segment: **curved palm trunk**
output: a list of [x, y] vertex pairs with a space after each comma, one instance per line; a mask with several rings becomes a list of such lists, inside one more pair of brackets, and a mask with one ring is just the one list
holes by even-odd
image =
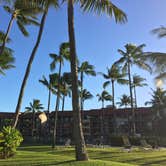
[[17, 126], [20, 110], [21, 106], [24, 93], [24, 92], [26, 85], [30, 72], [32, 64], [38, 48], [40, 43], [44, 27], [46, 19], [46, 17], [48, 12], [48, 8], [46, 8], [43, 14], [41, 21], [38, 35], [36, 43], [33, 49], [30, 57], [28, 63], [24, 77], [21, 87], [18, 100], [15, 112], [16, 114], [15, 121], [13, 127], [15, 128]]
[[137, 99], [136, 90], [136, 86], [132, 87], [134, 88], [134, 92], [135, 102], [135, 108], [137, 108]]
[[15, 18], [15, 14], [13, 13], [9, 22], [5, 36], [3, 40], [3, 41], [0, 51], [0, 56], [1, 56], [4, 50], [5, 46], [8, 36], [13, 24]]
[[59, 69], [58, 78], [58, 83], [57, 96], [55, 110], [54, 123], [53, 138], [52, 148], [55, 148], [56, 141], [56, 137], [57, 131], [56, 133], [57, 128], [57, 124], [58, 114], [59, 109], [60, 97], [60, 84], [61, 74], [62, 62], [60, 61]]
[[87, 160], [88, 160], [88, 157], [85, 145], [84, 135], [83, 134], [81, 118], [81, 114], [79, 106], [79, 102], [78, 85], [78, 74], [77, 70], [78, 70], [77, 64], [77, 60], [75, 44], [75, 40], [74, 23], [74, 8], [73, 6], [74, 0], [68, 0], [68, 28], [70, 47], [70, 56], [71, 64], [72, 82], [72, 102], [73, 110], [74, 128], [74, 138], [75, 144], [76, 160], [80, 161]]
[[133, 97], [132, 88], [131, 75], [130, 66], [130, 62], [128, 62], [128, 74], [129, 82], [130, 96], [131, 102], [132, 116], [132, 127], [131, 132], [134, 136], [136, 132], [135, 123], [135, 112], [133, 104]]
[[115, 101], [114, 88], [114, 80], [111, 80], [112, 84], [112, 102], [113, 110], [115, 107]]

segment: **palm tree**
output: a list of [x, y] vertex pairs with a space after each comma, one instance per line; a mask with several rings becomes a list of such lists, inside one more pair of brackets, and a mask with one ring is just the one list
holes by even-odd
[[81, 8], [85, 11], [93, 11], [97, 13], [98, 14], [105, 13], [109, 15], [111, 17], [115, 17], [116, 22], [120, 22], [122, 23], [126, 21], [126, 17], [125, 13], [115, 6], [112, 2], [108, 0], [104, 0], [100, 1], [100, 0], [95, 1], [89, 0], [82, 0], [80, 1], [68, 0], [68, 30], [70, 46], [71, 63], [72, 83], [72, 104], [73, 108], [74, 128], [74, 132], [76, 156], [76, 160], [88, 160], [88, 156], [86, 151], [84, 138], [82, 128], [81, 117], [79, 103], [78, 84], [78, 75], [77, 71], [78, 67], [77, 64], [76, 45], [75, 37], [74, 22], [74, 5], [75, 1], [78, 4], [79, 1]]
[[12, 54], [13, 54], [13, 51], [10, 49], [6, 47], [5, 48], [2, 55], [0, 57], [0, 74], [1, 74], [5, 75], [4, 70], [8, 70], [8, 69], [16, 67], [13, 65], [13, 64], [15, 60], [15, 59]]
[[3, 42], [0, 51], [0, 56], [1, 56], [4, 50], [5, 46], [7, 40], [11, 29], [13, 25], [14, 20], [16, 20], [16, 22], [20, 31], [21, 31], [24, 36], [28, 36], [29, 34], [25, 27], [27, 25], [32, 25], [30, 24], [39, 25], [35, 16], [35, 12], [39, 12], [39, 8], [36, 6], [31, 5], [31, 3], [27, 3], [27, 1], [25, 5], [25, 0], [16, 0], [14, 1], [13, 1], [12, 5], [5, 5], [4, 7], [5, 11], [9, 13], [11, 16], [6, 32], [3, 38]]
[[141, 77], [141, 76], [135, 74], [134, 76], [133, 74], [133, 79], [132, 86], [134, 90], [135, 105], [136, 109], [137, 107], [137, 98], [136, 91], [136, 87], [141, 87], [149, 85], [148, 84], [143, 82], [147, 80], [146, 79]]
[[93, 95], [88, 91], [86, 90], [88, 89], [82, 89], [84, 90], [80, 91], [80, 95], [82, 98], [82, 111], [84, 108], [84, 103], [85, 101], [93, 98]]
[[34, 136], [35, 124], [35, 113], [38, 112], [42, 112], [40, 111], [44, 109], [44, 108], [40, 102], [41, 101], [37, 99], [33, 99], [33, 103], [31, 102], [28, 104], [31, 106], [25, 107], [26, 112], [25, 110], [25, 114], [26, 113], [32, 112], [32, 138]]
[[126, 109], [127, 107], [127, 106], [131, 105], [131, 100], [130, 96], [128, 96], [125, 94], [124, 93], [120, 99], [120, 100], [121, 101], [116, 103], [121, 107], [125, 106]]
[[155, 114], [155, 116], [160, 117], [161, 117], [161, 113], [164, 108], [165, 110], [166, 104], [166, 90], [159, 88], [155, 89], [157, 90], [153, 90], [152, 98], [151, 100], [146, 102], [145, 105], [151, 105], [153, 110], [154, 110]]
[[50, 56], [53, 60], [50, 65], [50, 69], [53, 70], [56, 68], [57, 62], [59, 62], [58, 76], [58, 80], [57, 95], [56, 103], [55, 108], [54, 126], [53, 139], [53, 143], [52, 148], [55, 148], [56, 136], [56, 132], [57, 120], [59, 107], [60, 97], [60, 86], [63, 86], [59, 84], [61, 84], [61, 76], [62, 66], [64, 63], [64, 58], [68, 60], [69, 60], [69, 43], [62, 43], [60, 46], [59, 51], [59, 55], [55, 54], [50, 54]]
[[17, 127], [16, 126], [18, 122], [19, 114], [21, 106], [24, 93], [26, 85], [30, 72], [32, 64], [36, 54], [38, 48], [40, 43], [43, 32], [44, 27], [46, 19], [48, 12], [49, 7], [53, 5], [57, 8], [58, 7], [58, 3], [57, 0], [45, 0], [44, 6], [43, 13], [41, 20], [39, 31], [36, 42], [29, 59], [28, 61], [28, 65], [27, 65], [24, 77], [22, 82], [21, 87], [19, 94], [18, 100], [15, 112], [16, 114], [15, 121], [13, 127]]
[[80, 66], [78, 67], [78, 71], [80, 74], [81, 87], [80, 94], [80, 106], [82, 111], [83, 109], [83, 95], [82, 97], [83, 93], [83, 86], [84, 78], [84, 74], [94, 76], [96, 76], [96, 73], [94, 69], [94, 66], [89, 64], [89, 62], [85, 61], [86, 62], [82, 62]]
[[145, 45], [143, 44], [138, 46], [131, 44], [126, 44], [125, 46], [126, 52], [125, 52], [122, 50], [118, 49], [118, 51], [122, 56], [119, 60], [114, 63], [116, 65], [123, 65], [122, 67], [122, 71], [127, 73], [128, 74], [129, 86], [131, 102], [132, 116], [132, 122], [133, 120], [132, 127], [132, 132], [134, 135], [136, 131], [135, 126], [135, 114], [133, 102], [132, 84], [131, 75], [131, 67], [132, 65], [136, 65], [140, 68], [150, 71], [151, 71], [151, 67], [144, 61], [144, 55], [142, 50]]
[[102, 108], [104, 108], [104, 102], [107, 101], [112, 101], [112, 96], [105, 90], [103, 90], [101, 94], [97, 94], [96, 96], [98, 97], [98, 101], [101, 101], [102, 103]]
[[128, 80], [127, 80], [123, 78], [127, 75], [125, 73], [121, 73], [120, 71], [120, 67], [116, 66], [117, 65], [112, 65], [112, 67], [111, 68], [107, 68], [107, 74], [101, 73], [104, 78], [108, 80], [110, 80], [105, 82], [104, 81], [103, 88], [106, 88], [110, 83], [112, 86], [112, 105], [114, 109], [115, 107], [115, 100], [114, 85], [116, 80], [117, 82], [118, 83], [123, 85], [128, 83]]
[[[156, 52], [147, 52], [146, 54], [145, 52], [146, 58], [146, 60], [150, 62], [152, 65], [154, 69], [154, 65], [155, 67], [154, 72], [160, 74], [158, 75], [157, 75], [156, 79], [166, 79], [166, 53]], [[161, 27], [153, 29], [152, 32], [153, 33], [155, 34], [160, 38], [166, 37], [166, 27], [162, 26]]]
[[62, 101], [62, 113], [64, 111], [65, 101], [66, 96], [69, 96], [70, 98], [71, 94], [71, 84], [72, 80], [71, 77], [71, 73], [69, 72], [64, 72], [62, 78], [62, 85], [63, 89], [61, 90], [62, 96], [63, 94]]

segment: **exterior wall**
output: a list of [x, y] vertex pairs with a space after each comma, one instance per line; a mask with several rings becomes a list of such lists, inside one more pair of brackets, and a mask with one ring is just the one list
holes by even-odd
[[[131, 122], [131, 109], [121, 109], [113, 110], [110, 108], [105, 108], [103, 109], [89, 110], [83, 112], [82, 117], [83, 128], [85, 139], [87, 143], [93, 143], [97, 144], [104, 143], [109, 143], [110, 137], [114, 135], [130, 134]], [[63, 143], [69, 139], [73, 140], [73, 124], [72, 111], [65, 111], [63, 112], [58, 112], [57, 133], [57, 143]], [[150, 124], [152, 121], [152, 113], [149, 108], [139, 108], [135, 110], [136, 114], [135, 120], [137, 133], [144, 135], [148, 133], [152, 132], [152, 124], [150, 128]], [[51, 136], [53, 132], [54, 118], [54, 112], [50, 113], [50, 114], [46, 113], [47, 117], [49, 116], [49, 122], [41, 123], [39, 117], [38, 119], [40, 113], [37, 113], [35, 119], [35, 129], [33, 132], [36, 138], [44, 138], [49, 141], [51, 140]], [[32, 128], [32, 113], [24, 114], [23, 112], [20, 116], [18, 127], [22, 134], [26, 138], [31, 136], [32, 132], [31, 128]], [[15, 115], [12, 113], [0, 113], [0, 127], [4, 126], [7, 120], [4, 119], [12, 119]]]

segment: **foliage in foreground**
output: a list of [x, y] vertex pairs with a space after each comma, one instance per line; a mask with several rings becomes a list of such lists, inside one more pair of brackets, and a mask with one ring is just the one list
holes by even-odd
[[13, 156], [15, 154], [16, 150], [17, 147], [21, 145], [20, 144], [23, 140], [23, 138], [19, 131], [18, 130], [11, 127], [12, 126], [6, 126], [8, 127], [3, 127], [2, 131], [0, 133], [0, 148], [1, 154], [0, 152], [1, 156], [0, 157], [3, 158], [7, 158]]

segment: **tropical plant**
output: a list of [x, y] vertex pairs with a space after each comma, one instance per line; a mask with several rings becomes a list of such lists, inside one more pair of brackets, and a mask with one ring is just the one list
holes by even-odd
[[5, 47], [5, 48], [2, 55], [0, 57], [0, 74], [1, 74], [5, 75], [4, 71], [10, 69], [10, 68], [14, 68], [15, 66], [13, 64], [15, 60], [15, 59], [12, 54], [13, 54], [13, 50], [12, 50], [9, 48]]
[[104, 108], [104, 102], [107, 101], [112, 101], [112, 96], [105, 90], [103, 90], [101, 94], [98, 94], [96, 95], [98, 98], [99, 103], [101, 100], [102, 104], [102, 108]]
[[96, 73], [94, 69], [94, 66], [89, 64], [89, 62], [85, 61], [86, 62], [82, 62], [80, 66], [78, 67], [78, 71], [80, 74], [81, 87], [80, 94], [80, 106], [82, 111], [83, 109], [83, 101], [84, 103], [83, 99], [83, 95], [82, 97], [84, 89], [83, 86], [84, 78], [84, 74], [94, 76], [96, 76]]
[[[156, 79], [166, 79], [166, 53], [156, 52], [147, 52], [145, 53], [146, 57], [146, 60], [152, 64], [154, 73], [158, 73], [158, 76], [157, 74]], [[162, 26], [161, 27], [153, 29], [152, 32], [153, 33], [155, 34], [160, 38], [166, 37], [166, 27]]]
[[160, 118], [161, 117], [161, 113], [163, 113], [165, 108], [166, 108], [166, 90], [159, 88], [155, 89], [157, 90], [151, 90], [153, 91], [152, 98], [151, 100], [146, 102], [145, 105], [151, 105], [153, 110], [155, 114], [155, 118], [156, 116]]
[[[5, 47], [3, 53], [0, 57], [0, 74], [1, 74], [5, 75], [4, 71], [10, 69], [10, 68], [14, 68], [15, 66], [13, 64], [15, 60], [15, 58], [13, 56], [13, 50], [7, 47]], [[0, 46], [3, 42], [3, 39], [5, 35], [1, 30], [0, 32]], [[8, 37], [6, 42], [10, 42], [11, 41], [10, 38], [9, 39]]]
[[88, 89], [82, 89], [84, 90], [80, 91], [80, 95], [82, 98], [82, 109], [84, 109], [84, 103], [85, 101], [93, 98], [93, 95], [88, 91], [86, 90]]
[[123, 94], [122, 97], [121, 97], [119, 102], [116, 103], [121, 107], [125, 106], [124, 107], [126, 108], [128, 108], [126, 107], [131, 105], [131, 100], [130, 96], [128, 96], [125, 94]]
[[37, 99], [33, 99], [33, 102], [30, 102], [29, 105], [31, 106], [25, 107], [25, 113], [33, 112], [32, 113], [32, 133], [31, 133], [33, 138], [34, 135], [35, 127], [36, 125], [35, 124], [36, 120], [35, 122], [35, 116], [36, 112], [42, 112], [40, 111], [44, 109], [44, 108], [40, 102], [41, 101]]
[[3, 127], [2, 131], [0, 133], [0, 153], [4, 159], [5, 158], [11, 157], [15, 154], [16, 150], [17, 147], [21, 145], [20, 144], [23, 140], [23, 138], [21, 134], [18, 130], [13, 128], [10, 126], [5, 126], [7, 127]]
[[136, 87], [141, 87], [149, 85], [148, 84], [143, 82], [147, 80], [146, 79], [141, 77], [141, 76], [135, 74], [134, 76], [133, 74], [133, 80], [132, 85], [134, 92], [135, 106], [137, 109], [137, 98], [136, 91]]
[[52, 54], [51, 52], [50, 56], [53, 60], [50, 65], [50, 69], [53, 70], [56, 68], [57, 63], [59, 63], [58, 76], [57, 93], [57, 95], [55, 109], [54, 125], [53, 140], [52, 148], [55, 148], [56, 131], [56, 127], [59, 108], [60, 96], [60, 86], [62, 86], [61, 82], [61, 78], [62, 66], [64, 63], [64, 59], [69, 60], [70, 56], [69, 49], [69, 43], [62, 43], [60, 46], [59, 51], [59, 55], [55, 54]]
[[133, 97], [132, 87], [131, 70], [131, 66], [134, 65], [135, 65], [142, 69], [146, 70], [151, 71], [151, 67], [144, 61], [143, 47], [146, 46], [143, 44], [138, 46], [131, 44], [126, 44], [125, 47], [126, 51], [125, 51], [118, 49], [119, 54], [120, 53], [122, 57], [117, 61], [113, 64], [120, 66], [123, 65], [122, 67], [122, 71], [127, 73], [128, 74], [129, 86], [131, 102], [132, 116], [132, 133], [135, 134], [135, 115]]
[[107, 74], [101, 73], [104, 78], [108, 80], [109, 81], [104, 82], [103, 87], [104, 88], [106, 88], [110, 83], [112, 86], [112, 105], [114, 109], [115, 107], [115, 95], [114, 88], [115, 84], [114, 86], [115, 82], [116, 82], [122, 85], [127, 84], [128, 84], [128, 80], [124, 79], [124, 78], [126, 75], [126, 73], [121, 73], [120, 68], [119, 66], [114, 65], [113, 64], [111, 68], [107, 68]]
[[[32, 64], [36, 54], [38, 48], [40, 43], [43, 32], [44, 27], [46, 19], [48, 13], [49, 7], [53, 5], [56, 9], [58, 7], [58, 3], [57, 0], [47, 0], [43, 1], [44, 6], [43, 9], [43, 14], [41, 19], [40, 26], [36, 42], [29, 59], [28, 61], [28, 65], [27, 65], [24, 77], [22, 82], [21, 87], [19, 94], [18, 101], [16, 107], [15, 113], [16, 113], [15, 121], [13, 126], [16, 127], [16, 126], [18, 122], [19, 114], [21, 106], [24, 93], [26, 85], [31, 69]], [[32, 2], [36, 4], [37, 1], [35, 0], [29, 0], [29, 3]], [[39, 5], [41, 3], [40, 1]]]
[[30, 3], [25, 2], [25, 0], [15, 0], [11, 2], [13, 3], [12, 4], [4, 6], [5, 11], [9, 13], [11, 16], [6, 32], [3, 38], [2, 46], [1, 47], [0, 52], [0, 56], [1, 56], [5, 48], [5, 45], [9, 35], [11, 29], [13, 25], [14, 20], [16, 20], [17, 26], [18, 24], [19, 29], [22, 33], [24, 36], [28, 36], [29, 34], [25, 27], [27, 25], [39, 25], [35, 16], [35, 12], [39, 12], [39, 8], [38, 8]]
[[98, 0], [94, 1], [90, 0], [82, 0], [80, 1], [68, 0], [68, 30], [70, 47], [71, 63], [72, 83], [72, 104], [73, 108], [74, 128], [74, 133], [76, 157], [76, 160], [88, 160], [88, 156], [86, 151], [84, 138], [82, 128], [81, 118], [80, 111], [79, 103], [78, 84], [78, 75], [77, 71], [78, 67], [77, 61], [76, 48], [75, 34], [74, 25], [74, 4], [78, 2], [83, 10], [84, 11], [92, 11], [98, 14], [107, 13], [110, 17], [114, 17], [117, 23], [118, 22], [123, 23], [127, 20], [126, 17], [125, 13], [115, 6], [112, 2], [113, 1], [105, 0], [101, 0], [103, 1]]

